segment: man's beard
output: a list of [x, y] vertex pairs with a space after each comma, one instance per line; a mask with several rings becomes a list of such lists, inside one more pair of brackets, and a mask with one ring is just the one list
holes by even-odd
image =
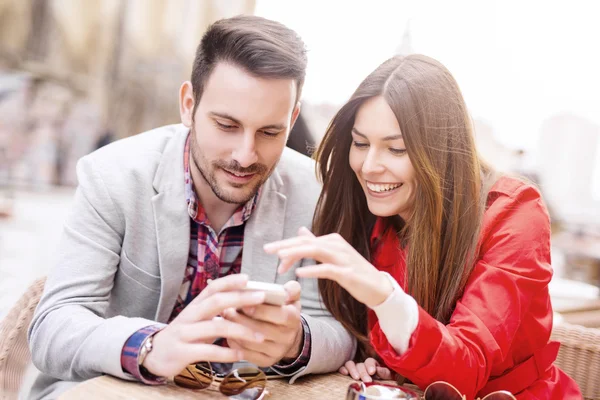
[[[210, 163], [204, 156], [197, 143], [194, 128], [190, 131], [191, 139], [190, 145], [191, 153], [191, 160], [193, 164], [210, 187], [217, 198], [224, 202], [232, 204], [244, 204], [254, 197], [262, 185], [268, 178], [274, 169], [276, 164], [269, 170], [265, 165], [257, 163], [245, 168], [240, 166], [236, 159], [230, 162], [226, 162], [222, 160], [217, 160]], [[219, 186], [215, 172], [219, 169], [224, 169], [230, 172], [244, 174], [256, 174], [260, 179], [248, 190], [247, 195], [241, 198], [237, 198], [229, 194], [226, 189]], [[227, 183], [234, 188], [239, 189], [247, 186], [252, 183], [244, 184]]]

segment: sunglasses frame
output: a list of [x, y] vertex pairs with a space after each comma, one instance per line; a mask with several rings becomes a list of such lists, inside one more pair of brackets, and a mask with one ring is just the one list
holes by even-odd
[[[208, 389], [215, 386], [218, 382], [217, 388], [219, 392], [226, 396], [235, 396], [243, 394], [247, 389], [237, 394], [230, 394], [223, 390], [223, 383], [229, 376], [235, 376], [235, 373], [244, 370], [252, 370], [256, 372], [258, 376], [262, 376], [262, 380], [264, 384], [260, 393], [254, 400], [263, 400], [269, 393], [266, 386], [268, 381], [267, 375], [259, 368], [250, 366], [232, 369], [230, 372], [224, 373], [220, 373], [215, 371], [210, 362], [206, 361], [205, 362], [201, 362], [190, 364], [181, 372], [174, 377], [173, 381], [177, 386], [192, 390], [201, 390]], [[198, 367], [199, 364], [206, 364], [210, 373], [210, 381], [205, 387], [192, 387], [184, 383], [178, 382], [178, 379], [186, 370], [197, 380], [195, 371], [200, 370], [206, 375], [206, 368]]]
[[[458, 397], [457, 399], [464, 400], [466, 399], [466, 395], [462, 394], [456, 387], [449, 383], [444, 381], [435, 381], [427, 386], [423, 393], [422, 399], [427, 400], [427, 393], [433, 385], [443, 385], [450, 388], [455, 392]], [[507, 395], [506, 400], [517, 400], [515, 396], [511, 393], [504, 390], [495, 391], [488, 394], [482, 398], [478, 398], [478, 400], [494, 400], [489, 396], [500, 395]]]
[[[373, 382], [365, 383], [360, 381], [351, 383], [348, 387], [346, 398], [346, 400], [377, 400], [379, 397], [364, 393], [368, 387], [376, 385], [396, 389], [411, 397], [407, 397], [408, 400], [427, 400], [427, 396], [428, 390], [433, 390], [434, 385], [442, 385], [453, 390], [457, 397], [456, 400], [465, 400], [466, 396], [460, 393], [460, 392], [456, 387], [449, 383], [444, 381], [436, 381], [427, 386], [422, 396], [417, 395], [413, 390], [396, 385]], [[478, 400], [493, 400], [493, 396], [498, 395], [503, 395], [507, 396], [505, 400], [516, 400], [516, 397], [512, 393], [502, 390], [490, 393], [482, 398], [478, 398]]]
[[382, 383], [375, 382], [371, 382], [365, 383], [361, 381], [357, 381], [359, 382], [354, 382], [349, 385], [347, 391], [346, 400], [375, 400], [379, 398], [365, 393], [366, 388], [373, 386], [381, 386], [393, 389], [397, 389], [410, 397], [406, 397], [407, 400], [418, 400], [419, 398], [416, 392], [415, 392], [410, 389], [401, 386]]

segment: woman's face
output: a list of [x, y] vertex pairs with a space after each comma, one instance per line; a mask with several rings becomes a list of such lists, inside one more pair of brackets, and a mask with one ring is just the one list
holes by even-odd
[[358, 110], [352, 132], [352, 143], [349, 155], [349, 165], [355, 173], [365, 193], [369, 209], [374, 215], [383, 217], [399, 215], [406, 221], [410, 212], [417, 185], [415, 171], [407, 153], [398, 122], [392, 110], [382, 96], [377, 96], [366, 101]]

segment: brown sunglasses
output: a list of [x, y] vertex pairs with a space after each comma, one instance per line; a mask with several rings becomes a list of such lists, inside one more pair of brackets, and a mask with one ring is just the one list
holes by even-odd
[[189, 389], [199, 390], [209, 388], [213, 383], [218, 383], [218, 390], [224, 395], [236, 400], [263, 400], [268, 393], [266, 389], [267, 377], [263, 371], [255, 367], [243, 367], [234, 369], [227, 373], [215, 371], [209, 362], [201, 362], [188, 365], [184, 370], [174, 377], [174, 383], [179, 386]]
[[[437, 381], [427, 386], [421, 398], [414, 392], [403, 387], [373, 382], [368, 383], [358, 382], [352, 383], [348, 389], [346, 400], [375, 400], [391, 398], [402, 398], [414, 400], [466, 400], [466, 396], [462, 394], [452, 385], [443, 381]], [[516, 400], [516, 397], [508, 391], [495, 391], [478, 400]]]

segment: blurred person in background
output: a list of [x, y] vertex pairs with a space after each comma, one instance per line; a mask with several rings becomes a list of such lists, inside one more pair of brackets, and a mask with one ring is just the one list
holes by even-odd
[[287, 146], [296, 151], [307, 156], [311, 156], [314, 150], [315, 146], [315, 142], [314, 138], [306, 121], [303, 115], [299, 115], [290, 134], [290, 137], [287, 143]]
[[356, 361], [349, 361], [339, 371], [369, 383], [374, 375], [388, 380], [394, 371], [424, 389], [436, 380], [450, 383], [469, 399], [506, 389], [520, 399], [581, 399], [577, 384], [554, 364], [560, 344], [549, 341], [553, 317], [548, 288], [552, 273], [550, 262], [550, 225], [547, 210], [536, 187], [510, 176], [500, 176], [480, 161], [474, 143], [471, 123], [460, 89], [449, 71], [436, 60], [420, 55], [391, 58], [371, 73], [334, 118], [315, 154], [323, 184], [313, 224], [314, 235], [306, 228], [300, 236], [267, 245], [266, 251], [281, 257], [281, 274], [300, 259], [313, 258], [321, 264], [296, 269], [298, 277], [320, 279], [319, 286], [325, 305], [359, 340]]
[[[296, 33], [281, 24], [258, 17], [242, 16], [215, 22], [204, 35], [197, 50], [191, 80], [182, 84], [179, 95], [182, 125], [165, 126], [108, 145], [80, 160], [77, 169], [79, 183], [70, 217], [66, 221], [57, 264], [48, 277], [45, 290], [28, 332], [33, 362], [42, 371], [33, 388], [32, 398], [53, 398], [77, 382], [104, 374], [159, 385], [198, 361], [225, 362], [247, 361], [293, 379], [305, 374], [335, 371], [355, 353], [355, 340], [320, 304], [316, 279], [303, 279], [299, 285], [293, 272], [277, 275], [277, 257], [264, 253], [263, 244], [297, 234], [298, 228], [311, 222], [320, 189], [311, 159], [285, 147], [290, 131], [299, 114], [301, 93], [306, 67], [305, 45]], [[285, 306], [263, 305], [264, 293], [243, 292], [248, 279], [285, 284], [288, 300]]]

